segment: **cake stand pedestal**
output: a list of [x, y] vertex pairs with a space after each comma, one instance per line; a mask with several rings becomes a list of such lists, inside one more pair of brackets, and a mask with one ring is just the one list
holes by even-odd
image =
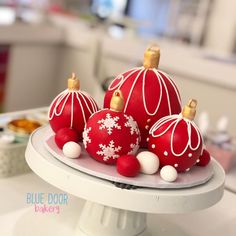
[[88, 175], [74, 169], [62, 163], [52, 156], [44, 147], [44, 141], [47, 134], [48, 127], [44, 127], [39, 129], [31, 135], [26, 151], [26, 160], [31, 169], [44, 180], [60, 189], [76, 196], [87, 200], [81, 215], [75, 232], [75, 236], [139, 236], [149, 235], [146, 222], [147, 213], [165, 213], [169, 214], [190, 212], [207, 208], [217, 203], [223, 197], [225, 175], [223, 170], [217, 162], [213, 160], [214, 175], [207, 183], [195, 187], [183, 189], [156, 189], [140, 188], [133, 190], [120, 189], [114, 186], [111, 182]]

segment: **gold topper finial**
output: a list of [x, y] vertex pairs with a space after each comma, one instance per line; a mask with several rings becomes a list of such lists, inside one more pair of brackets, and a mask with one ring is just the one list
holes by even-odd
[[121, 91], [122, 90], [115, 90], [112, 96], [110, 104], [110, 109], [114, 111], [121, 112], [123, 110], [124, 104], [124, 100], [123, 95]]
[[75, 73], [73, 71], [71, 78], [68, 79], [68, 89], [71, 90], [79, 90], [80, 88], [80, 82], [78, 78], [77, 78]]
[[160, 48], [158, 46], [154, 45], [150, 47], [145, 51], [144, 56], [143, 65], [146, 69], [151, 68], [157, 68], [159, 64], [160, 56]]
[[185, 105], [182, 111], [182, 115], [183, 117], [188, 119], [190, 120], [194, 120], [196, 114], [197, 100], [193, 99], [190, 99], [187, 105]]

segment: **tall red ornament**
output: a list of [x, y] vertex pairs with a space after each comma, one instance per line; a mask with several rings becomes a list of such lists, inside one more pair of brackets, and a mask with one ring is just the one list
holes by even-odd
[[141, 147], [147, 147], [147, 140], [150, 128], [156, 121], [165, 116], [173, 114], [177, 114], [181, 112], [181, 99], [177, 87], [170, 77], [164, 72], [157, 69], [159, 63], [160, 51], [158, 47], [152, 47], [147, 49], [144, 55], [144, 62], [142, 67], [134, 68], [117, 76], [110, 85], [104, 99], [104, 107], [108, 108], [113, 93], [116, 89], [120, 89], [122, 91], [125, 101], [124, 112], [132, 116], [137, 121], [141, 134]]
[[135, 154], [139, 148], [140, 138], [140, 132], [136, 122], [131, 116], [126, 114], [122, 112], [124, 104], [124, 100], [121, 91], [117, 90], [114, 93], [110, 103], [110, 109], [104, 109], [99, 111], [95, 113], [91, 116], [86, 124], [83, 135], [83, 141], [85, 148], [90, 155], [92, 157], [96, 160], [105, 164], [116, 164], [118, 158], [123, 155]]
[[73, 73], [71, 78], [68, 79], [68, 88], [59, 94], [52, 102], [49, 109], [49, 122], [54, 132], [56, 132], [62, 128], [68, 127], [69, 128], [73, 128], [78, 134], [80, 139], [82, 139], [82, 133], [86, 122], [91, 115], [99, 109], [95, 101], [89, 94], [85, 92], [80, 90], [80, 86], [79, 81]]
[[150, 134], [148, 148], [151, 152], [155, 153], [159, 158], [161, 166], [170, 165], [174, 167], [179, 172], [188, 171], [194, 165], [198, 162], [203, 150], [203, 141], [202, 136], [197, 126], [193, 121], [196, 113], [197, 100], [190, 100], [187, 106], [184, 107], [182, 113], [178, 115], [172, 115], [164, 117], [155, 123], [150, 130]]

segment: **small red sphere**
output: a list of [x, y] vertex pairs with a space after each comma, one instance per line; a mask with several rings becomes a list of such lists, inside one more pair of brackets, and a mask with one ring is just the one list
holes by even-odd
[[65, 143], [70, 142], [70, 141], [77, 142], [79, 141], [79, 137], [77, 132], [74, 130], [70, 128], [66, 128], [68, 127], [64, 128], [63, 128], [56, 132], [55, 138], [55, 142], [60, 149], [62, 149]]
[[132, 155], [122, 155], [124, 156], [120, 156], [117, 161], [117, 169], [118, 173], [124, 176], [129, 177], [134, 177], [139, 174], [140, 168], [140, 164], [136, 156]]
[[199, 161], [197, 163], [198, 166], [202, 166], [203, 167], [209, 164], [209, 163], [211, 159], [209, 152], [205, 149], [204, 149], [202, 154], [199, 158]]

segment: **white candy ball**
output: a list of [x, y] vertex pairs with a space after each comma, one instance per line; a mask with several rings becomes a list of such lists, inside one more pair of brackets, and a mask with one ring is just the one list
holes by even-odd
[[79, 144], [75, 142], [71, 141], [66, 143], [65, 143], [62, 150], [64, 155], [69, 158], [78, 158], [80, 156], [81, 152], [81, 148]]
[[160, 175], [163, 180], [169, 182], [173, 182], [177, 179], [178, 175], [177, 171], [176, 170], [173, 166], [169, 165], [167, 165], [163, 167], [160, 172]]
[[138, 161], [139, 159], [140, 167], [140, 172], [144, 173], [145, 174], [154, 174], [158, 171], [159, 165], [159, 158], [154, 153], [147, 151], [141, 151], [137, 156]]

